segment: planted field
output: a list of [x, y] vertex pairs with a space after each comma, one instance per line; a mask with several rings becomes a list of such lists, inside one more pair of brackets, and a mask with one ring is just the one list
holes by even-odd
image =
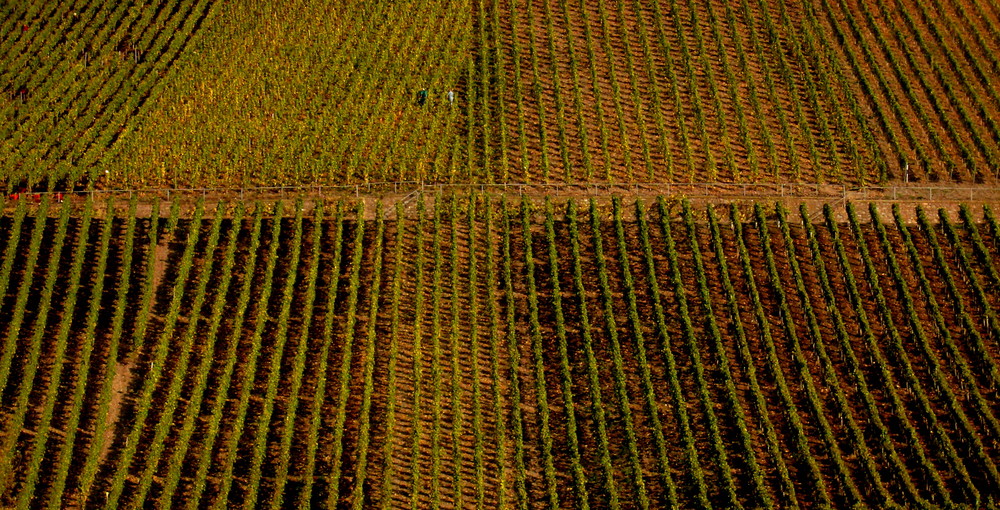
[[677, 0], [647, 1], [496, 0], [479, 2], [480, 48], [483, 108], [498, 120], [484, 132], [483, 152], [500, 156], [498, 175], [518, 181], [611, 181], [844, 182], [858, 184], [895, 180], [996, 181], [998, 164], [997, 96], [994, 76], [998, 39], [996, 6], [976, 0], [953, 2], [905, 1], [853, 2], [818, 0], [799, 3], [776, 0]]
[[63, 189], [88, 186], [91, 181], [104, 177], [114, 149], [135, 127], [137, 119], [174, 79], [177, 68], [173, 65], [190, 51], [190, 42], [212, 13], [212, 1], [173, 1], [149, 4], [119, 3], [97, 3], [85, 1], [35, 2], [24, 1], [6, 2], [0, 9], [0, 99], [2, 180], [8, 190], [24, 185]]
[[9, 189], [277, 186], [412, 181], [441, 183], [714, 182], [828, 182], [861, 185], [891, 181], [996, 182], [1000, 165], [1000, 95], [995, 77], [1000, 61], [1000, 8], [985, 0], [788, 1], [784, 0], [453, 0], [387, 2], [292, 0], [254, 4], [172, 0], [102, 4], [68, 1], [9, 2], [0, 8], [0, 184]]
[[432, 507], [581, 507], [986, 506], [1000, 493], [997, 383], [1000, 227], [993, 211], [870, 210], [861, 207], [812, 215], [779, 209], [698, 209], [672, 202], [524, 202], [480, 197], [444, 197], [374, 210], [346, 203], [204, 206], [88, 203], [82, 213], [65, 204], [18, 205], [0, 218], [0, 356], [0, 456], [0, 506], [103, 506]]
[[[344, 184], [374, 180], [446, 180], [449, 175], [465, 175], [465, 156], [452, 151], [465, 110], [442, 99], [445, 90], [456, 90], [470, 63], [470, 30], [468, 2], [327, 2], [304, 0], [231, 4], [205, 1], [167, 0], [152, 2], [12, 2], [0, 7], [0, 114], [3, 121], [0, 181], [5, 187], [65, 188], [95, 186], [99, 188]], [[415, 93], [425, 88], [433, 92], [425, 108], [415, 107]]]

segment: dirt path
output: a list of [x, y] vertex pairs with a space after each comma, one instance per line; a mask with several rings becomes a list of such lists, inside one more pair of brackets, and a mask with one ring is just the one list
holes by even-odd
[[112, 395], [109, 403], [108, 414], [105, 419], [108, 423], [102, 438], [102, 448], [100, 456], [100, 460], [102, 464], [106, 458], [111, 448], [116, 429], [116, 425], [121, 412], [124, 399], [128, 391], [134, 377], [133, 362], [131, 361], [117, 363], [115, 367], [115, 373], [112, 385]]
[[163, 235], [159, 240], [159, 242], [155, 249], [154, 258], [154, 265], [153, 286], [154, 290], [159, 288], [167, 269], [169, 253], [170, 253], [169, 246], [170, 239]]
[[[135, 377], [135, 369], [138, 362], [140, 351], [136, 350], [124, 361], [116, 363], [114, 376], [112, 384], [112, 394], [106, 419], [108, 425], [102, 438], [101, 463], [105, 460], [111, 448], [117, 428], [117, 423], [123, 407], [125, 398]], [[153, 286], [154, 292], [158, 289], [166, 273], [168, 264], [168, 258], [170, 251], [169, 246], [174, 237], [169, 233], [158, 237], [158, 242], [153, 255], [154, 270], [153, 279]]]

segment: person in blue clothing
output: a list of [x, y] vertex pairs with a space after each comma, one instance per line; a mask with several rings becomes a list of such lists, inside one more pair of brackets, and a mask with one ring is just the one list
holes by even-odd
[[417, 94], [417, 101], [416, 101], [418, 106], [424, 106], [427, 100], [428, 94], [427, 89], [421, 89]]

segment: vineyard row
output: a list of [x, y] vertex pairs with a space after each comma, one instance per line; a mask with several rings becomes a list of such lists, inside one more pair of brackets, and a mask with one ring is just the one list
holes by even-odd
[[848, 207], [841, 217], [828, 206], [820, 217], [776, 207], [696, 209], [684, 201], [521, 201], [481, 195], [419, 197], [415, 212], [347, 202], [220, 205], [220, 215], [200, 201], [184, 215], [180, 203], [144, 215], [135, 199], [125, 209], [89, 202], [81, 215], [45, 198], [36, 209], [21, 201], [0, 219], [0, 458], [0, 505], [22, 507], [178, 505], [182, 506], [420, 508], [435, 505], [535, 508], [867, 506], [993, 506], [1000, 491], [1000, 322], [1000, 225], [992, 209], [961, 208], [958, 218], [941, 211]]

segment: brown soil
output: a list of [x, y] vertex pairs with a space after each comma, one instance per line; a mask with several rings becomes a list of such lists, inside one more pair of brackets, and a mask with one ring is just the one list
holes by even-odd
[[133, 364], [130, 360], [125, 362], [115, 364], [115, 371], [112, 384], [112, 392], [107, 417], [101, 418], [106, 420], [108, 424], [102, 441], [101, 462], [105, 459], [110, 451], [116, 430], [116, 425], [123, 406], [123, 402], [129, 392], [130, 387], [134, 376], [133, 371]]

